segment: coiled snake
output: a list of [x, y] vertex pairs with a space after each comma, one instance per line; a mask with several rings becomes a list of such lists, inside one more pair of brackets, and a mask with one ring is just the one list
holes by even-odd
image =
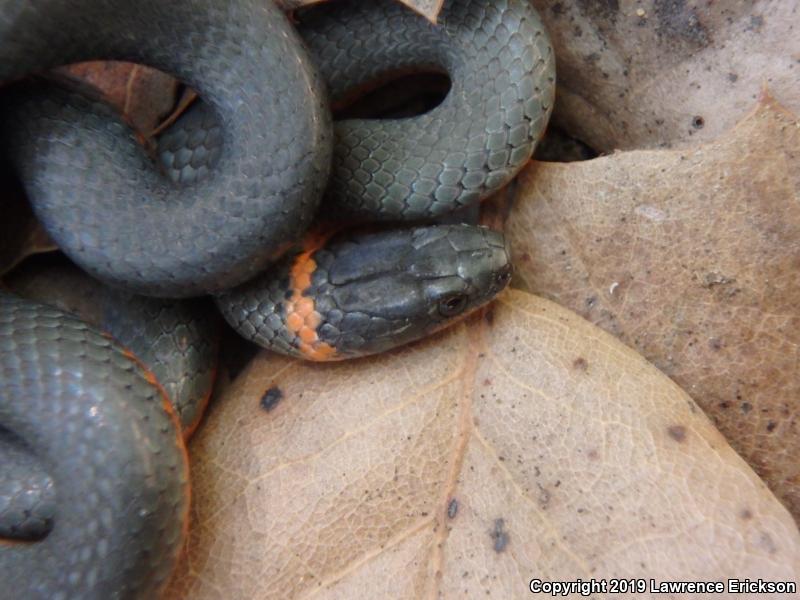
[[[288, 20], [269, 0], [139, 0], [0, 0], [0, 82], [10, 82], [63, 64], [96, 59], [132, 61], [157, 67], [197, 90], [204, 103], [180, 119], [159, 144], [160, 171], [126, 125], [97, 97], [37, 80], [7, 86], [0, 96], [0, 141], [2, 155], [22, 181], [36, 214], [63, 251], [85, 271], [112, 285], [147, 295], [177, 298], [213, 293], [226, 319], [249, 338], [284, 352], [312, 359], [334, 359], [377, 352], [417, 338], [490, 299], [507, 284], [511, 269], [501, 234], [462, 225], [402, 228], [391, 232], [316, 237], [286, 255], [287, 248], [303, 238], [330, 179], [325, 205], [329, 214], [362, 220], [417, 221], [439, 216], [480, 200], [507, 183], [530, 157], [550, 115], [554, 91], [554, 63], [547, 35], [527, 0], [449, 0], [435, 27], [392, 0], [334, 2], [307, 16], [300, 28], [313, 60]], [[30, 598], [150, 598], [166, 582], [185, 532], [189, 497], [186, 456], [173, 411], [157, 382], [132, 354], [84, 323], [58, 310], [2, 293], [0, 297], [0, 455], [13, 473], [10, 457], [33, 452], [53, 481], [54, 524], [40, 542], [0, 541], [0, 595]], [[442, 104], [425, 115], [406, 120], [331, 122], [323, 77], [334, 101], [377, 75], [421, 68], [447, 71], [453, 86]], [[0, 477], [0, 506], [10, 499], [15, 477]]]

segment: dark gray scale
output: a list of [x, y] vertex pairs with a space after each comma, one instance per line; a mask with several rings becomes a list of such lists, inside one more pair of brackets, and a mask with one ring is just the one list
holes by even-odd
[[41, 460], [35, 455], [34, 451], [19, 438], [9, 431], [0, 426], [0, 506], [0, 538], [31, 541], [41, 539], [50, 531], [54, 522], [56, 510], [56, 494], [53, 480], [47, 472]]
[[143, 297], [112, 290], [104, 303], [104, 313], [100, 328], [110, 333], [128, 349], [132, 351], [155, 376], [172, 402], [182, 426], [185, 430], [196, 426], [212, 390], [217, 359], [219, 319], [205, 299], [174, 301]]
[[450, 76], [452, 88], [442, 103], [428, 113], [413, 118], [372, 120], [354, 119], [335, 122], [334, 168], [324, 207], [334, 216], [342, 211], [371, 220], [423, 219], [438, 216], [479, 201], [506, 184], [531, 157], [537, 142], [543, 133], [553, 107], [555, 88], [555, 63], [552, 48], [540, 19], [528, 0], [448, 0], [434, 25], [395, 0], [346, 0], [315, 8], [306, 15], [299, 28], [329, 87], [334, 104], [342, 101], [364, 85], [398, 73], [423, 70], [443, 71]]
[[285, 302], [291, 295], [289, 272], [299, 251], [294, 251], [289, 253], [264, 273], [250, 282], [217, 296], [215, 300], [220, 311], [230, 325], [244, 338], [286, 355], [298, 355], [298, 341], [295, 335], [285, 327]]
[[212, 170], [220, 158], [224, 145], [223, 130], [209, 105], [197, 100], [158, 138], [157, 154], [161, 166], [173, 182], [186, 185], [200, 182], [212, 175]]
[[[317, 330], [318, 338], [336, 348], [336, 360], [378, 353], [421, 338], [488, 302], [507, 285], [512, 273], [503, 234], [481, 227], [466, 225], [445, 225], [398, 229], [376, 232], [351, 232], [335, 237], [312, 256], [317, 266], [305, 295], [311, 297], [322, 320]], [[304, 358], [294, 333], [287, 329], [280, 311], [288, 288], [274, 285], [276, 281], [285, 281], [292, 261], [287, 260], [263, 276], [217, 298], [217, 303], [228, 322], [248, 339], [274, 351]]]

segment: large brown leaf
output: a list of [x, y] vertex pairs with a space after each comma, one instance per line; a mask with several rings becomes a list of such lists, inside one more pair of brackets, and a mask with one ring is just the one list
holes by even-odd
[[629, 348], [562, 307], [519, 291], [508, 291], [487, 314], [423, 343], [372, 359], [321, 366], [260, 354], [217, 400], [191, 446], [194, 494], [193, 520], [188, 549], [169, 594], [171, 598], [436, 598], [527, 598], [529, 578], [562, 579], [617, 576], [715, 580], [730, 576], [796, 579], [800, 574], [800, 536], [790, 516], [684, 392]]
[[636, 149], [683, 144], [697, 139], [710, 140], [728, 131], [749, 109], [763, 84], [767, 82], [776, 98], [797, 112], [800, 108], [800, 5], [782, 0], [762, 0], [755, 2], [709, 2], [702, 0], [612, 0], [597, 2], [582, 0], [533, 0], [545, 21], [554, 44], [559, 86], [554, 120], [598, 150]]
[[795, 117], [767, 98], [749, 117], [719, 141], [688, 151], [649, 151], [629, 152], [569, 165], [534, 163], [524, 173], [508, 229], [517, 268], [515, 285], [566, 305], [634, 347], [686, 390], [714, 420], [724, 435], [785, 502], [797, 519], [800, 515], [800, 291], [800, 125]]

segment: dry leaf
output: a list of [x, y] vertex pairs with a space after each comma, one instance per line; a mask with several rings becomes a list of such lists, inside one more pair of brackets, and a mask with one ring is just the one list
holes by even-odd
[[729, 576], [795, 579], [800, 575], [800, 536], [790, 516], [684, 392], [626, 346], [560, 306], [518, 291], [509, 291], [485, 314], [428, 341], [372, 359], [328, 365], [309, 365], [262, 352], [215, 403], [191, 446], [194, 507], [189, 546], [168, 598], [436, 598], [529, 598], [529, 578], [651, 577], [669, 579], [723, 579]]
[[653, 148], [715, 138], [727, 131], [748, 112], [763, 84], [768, 83], [773, 94], [789, 108], [800, 112], [800, 7], [796, 1], [764, 0], [757, 2], [702, 2], [695, 0], [629, 0], [605, 2], [533, 0], [548, 27], [557, 57], [558, 95], [554, 119], [571, 133], [598, 150]]
[[516, 268], [515, 285], [561, 303], [633, 346], [686, 390], [711, 417], [731, 443], [800, 519], [800, 350], [800, 123], [768, 98], [751, 115], [719, 141], [688, 151], [631, 151], [572, 165], [534, 163], [524, 172], [508, 229]]
[[160, 71], [144, 66], [130, 63], [97, 61], [81, 63], [64, 67], [61, 71], [93, 86], [101, 91], [107, 99], [136, 131], [146, 135], [152, 132], [171, 111], [175, 107], [179, 84], [174, 78]]
[[445, 0], [399, 0], [399, 1], [428, 18], [431, 22], [436, 23], [437, 16], [441, 10]]
[[[404, 4], [427, 18], [434, 23], [444, 3], [444, 0], [395, 0]], [[282, 7], [285, 11], [293, 10], [322, 2], [324, 0], [278, 0], [278, 5]]]

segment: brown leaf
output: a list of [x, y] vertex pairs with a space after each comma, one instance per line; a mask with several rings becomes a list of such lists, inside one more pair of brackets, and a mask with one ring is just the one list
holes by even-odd
[[[426, 17], [435, 24], [438, 15], [444, 3], [444, 0], [395, 0], [402, 3]], [[293, 10], [322, 2], [324, 0], [278, 0], [278, 5], [282, 7], [285, 11]]]
[[444, 3], [444, 0], [398, 0], [427, 18], [432, 22], [435, 23], [438, 15]]
[[217, 400], [192, 445], [194, 514], [187, 554], [170, 589], [171, 598], [434, 598], [529, 598], [528, 580], [626, 576], [718, 581], [730, 576], [796, 579], [800, 570], [800, 536], [791, 518], [685, 393], [625, 345], [563, 308], [519, 291], [509, 291], [485, 314], [423, 343], [372, 359], [327, 365], [310, 365], [262, 353]]
[[773, 94], [790, 109], [800, 111], [800, 11], [794, 1], [766, 0], [759, 2], [687, 2], [683, 0], [645, 0], [634, 2], [588, 2], [584, 0], [534, 0], [549, 30], [557, 59], [558, 87], [555, 121], [597, 150], [636, 149], [685, 144], [696, 139], [711, 140], [724, 133], [746, 114], [764, 83], [768, 83]]
[[569, 165], [534, 163], [524, 172], [508, 229], [516, 267], [515, 285], [569, 307], [635, 348], [687, 391], [714, 420], [721, 432], [800, 519], [800, 350], [800, 125], [795, 117], [767, 98], [748, 118], [719, 140], [690, 151], [637, 151]]
[[100, 61], [81, 63], [64, 67], [61, 72], [90, 84], [101, 91], [107, 99], [122, 115], [136, 131], [146, 135], [153, 131], [172, 110], [175, 105], [179, 86], [176, 80], [162, 72], [145, 66], [122, 62], [109, 62]]

